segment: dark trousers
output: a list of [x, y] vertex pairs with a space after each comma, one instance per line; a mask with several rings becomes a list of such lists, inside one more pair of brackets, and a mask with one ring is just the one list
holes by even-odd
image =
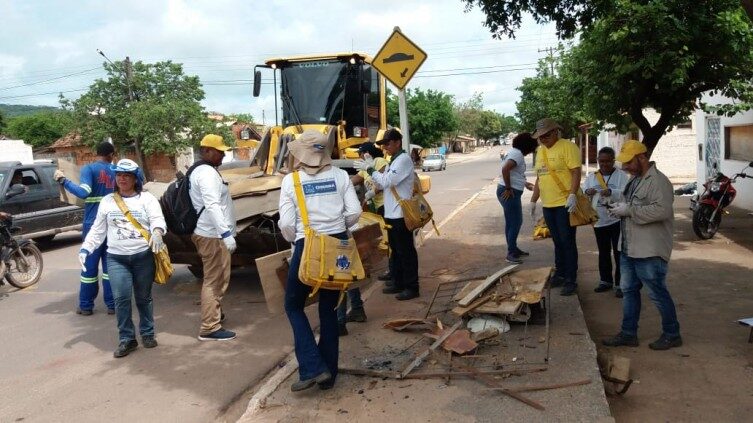
[[[594, 227], [594, 231], [597, 243], [598, 250], [600, 281], [604, 283], [611, 284], [620, 285], [620, 253], [618, 250], [618, 244], [620, 237], [620, 223], [619, 221], [614, 224], [602, 227]], [[614, 278], [612, 275], [612, 257], [614, 257]]]
[[310, 286], [305, 285], [299, 280], [298, 275], [304, 244], [304, 238], [296, 241], [287, 279], [285, 297], [285, 310], [293, 331], [294, 339], [295, 354], [299, 364], [299, 376], [301, 381], [313, 378], [325, 371], [329, 371], [334, 379], [337, 374], [338, 364], [339, 334], [336, 307], [340, 295], [339, 291], [322, 289], [318, 291], [318, 308], [320, 323], [320, 339], [317, 345], [309, 320], [304, 311], [305, 302], [312, 289]]
[[577, 283], [578, 257], [576, 238], [576, 227], [570, 226], [569, 219], [569, 214], [566, 207], [562, 206], [561, 207], [543, 208], [543, 215], [551, 234], [555, 248], [555, 259], [556, 275], [566, 280], [565, 284], [570, 283]]
[[412, 232], [407, 229], [403, 218], [395, 219], [385, 218], [385, 222], [392, 227], [388, 231], [388, 235], [390, 246], [392, 253], [390, 263], [390, 269], [393, 283], [398, 289], [403, 290], [419, 291], [418, 271], [418, 259]]

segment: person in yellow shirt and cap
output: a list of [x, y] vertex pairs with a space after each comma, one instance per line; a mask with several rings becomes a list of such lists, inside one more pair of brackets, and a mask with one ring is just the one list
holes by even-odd
[[568, 296], [576, 293], [577, 287], [578, 253], [576, 239], [576, 228], [570, 225], [569, 214], [576, 210], [577, 199], [576, 194], [580, 188], [581, 174], [581, 156], [579, 147], [570, 141], [560, 138], [562, 127], [552, 119], [547, 118], [538, 121], [533, 136], [540, 144], [537, 150], [535, 168], [537, 178], [535, 183], [529, 211], [534, 223], [536, 214], [536, 204], [540, 197], [542, 201], [543, 215], [551, 234], [555, 249], [555, 263], [556, 271], [552, 283], [553, 287], [562, 286], [561, 295]]

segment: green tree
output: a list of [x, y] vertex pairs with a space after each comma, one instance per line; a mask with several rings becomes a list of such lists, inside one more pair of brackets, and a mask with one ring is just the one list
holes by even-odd
[[[75, 126], [86, 143], [93, 146], [109, 136], [118, 148], [134, 145], [144, 155], [155, 153], [173, 154], [195, 145], [207, 132], [221, 132], [229, 144], [234, 141], [228, 130], [220, 128], [212, 121], [208, 119], [200, 102], [205, 96], [198, 77], [184, 75], [182, 65], [167, 61], [150, 64], [139, 62], [133, 62], [130, 81], [126, 79], [126, 62], [103, 63], [108, 77], [94, 81], [86, 93], [73, 102], [64, 99], [60, 102], [73, 112]], [[149, 177], [148, 169], [144, 168], [145, 174]]]
[[458, 133], [468, 134], [477, 137], [481, 129], [483, 106], [483, 94], [480, 92], [474, 92], [474, 94], [466, 101], [455, 106], [455, 114], [458, 121]]
[[[573, 48], [562, 63], [561, 72], [571, 97], [585, 114], [593, 117], [598, 125], [615, 124], [618, 130], [626, 130], [631, 123], [636, 125], [644, 135], [644, 142], [651, 153], [662, 135], [675, 124], [688, 118], [705, 91], [716, 91], [734, 99], [738, 98], [753, 77], [753, 33], [750, 21], [738, 0], [712, 0], [700, 2], [691, 0], [643, 1], [634, 0], [572, 1], [533, 0], [516, 2], [483, 0], [477, 1], [466, 0], [467, 6], [480, 5], [487, 15], [487, 24], [496, 36], [513, 34], [519, 26], [522, 12], [530, 12], [540, 21], [555, 21], [561, 37], [573, 36], [576, 27], [580, 29], [580, 44]], [[652, 124], [644, 116], [643, 109], [651, 107], [661, 114], [659, 120]]]
[[239, 113], [235, 114], [231, 114], [227, 116], [228, 120], [235, 121], [243, 123], [254, 123], [254, 120], [252, 115], [248, 113]]
[[71, 129], [73, 125], [72, 118], [70, 112], [62, 111], [47, 111], [34, 114], [14, 117], [8, 120], [7, 130], [7, 134], [14, 138], [21, 139], [36, 148], [48, 146], [61, 137], [67, 134]]
[[0, 113], [0, 134], [2, 134], [5, 129], [7, 124], [6, 123], [4, 116], [4, 115], [1, 110]]
[[517, 119], [513, 116], [509, 116], [504, 114], [498, 114], [498, 118], [500, 122], [501, 132], [500, 136], [505, 137], [509, 134], [515, 132], [520, 132], [520, 124]]
[[[453, 97], [448, 94], [430, 89], [425, 91], [418, 88], [406, 90], [406, 98], [411, 142], [426, 147], [435, 147], [444, 136], [457, 130], [458, 122], [453, 112]], [[396, 95], [388, 93], [387, 104], [388, 123], [394, 126], [399, 126], [398, 100]]]

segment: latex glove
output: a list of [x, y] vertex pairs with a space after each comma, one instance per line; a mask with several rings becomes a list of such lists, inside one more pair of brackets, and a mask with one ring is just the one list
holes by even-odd
[[87, 258], [90, 253], [86, 250], [85, 249], [81, 249], [78, 254], [78, 258], [82, 271], [86, 272], [87, 271], [85, 263]]
[[528, 208], [529, 206], [529, 212], [531, 220], [535, 223], [536, 221], [537, 207], [537, 203], [535, 202], [530, 202]]
[[597, 191], [596, 190], [595, 188], [589, 188], [584, 191], [584, 192], [586, 195], [591, 196], [595, 195]]
[[374, 198], [376, 194], [374, 190], [367, 190], [364, 197], [366, 201], [370, 200]]
[[233, 254], [237, 247], [237, 244], [235, 239], [232, 235], [222, 239], [227, 249], [230, 254]]
[[566, 206], [569, 213], [573, 213], [575, 211], [577, 203], [577, 198], [575, 194], [569, 194], [567, 198]]
[[66, 177], [63, 171], [62, 171], [58, 169], [54, 171], [54, 180], [58, 182], [59, 183], [61, 183], [64, 178]]
[[354, 163], [354, 167], [358, 170], [366, 170], [369, 168], [374, 168], [374, 159], [369, 157], [362, 160], [356, 160]]
[[149, 246], [155, 254], [162, 250], [164, 247], [164, 243], [162, 235], [163, 234], [161, 229], [157, 228], [152, 233], [149, 242]]
[[612, 207], [608, 209], [609, 214], [614, 217], [625, 217], [629, 215], [629, 211], [628, 204], [624, 202], [618, 202], [620, 203], [615, 203]]

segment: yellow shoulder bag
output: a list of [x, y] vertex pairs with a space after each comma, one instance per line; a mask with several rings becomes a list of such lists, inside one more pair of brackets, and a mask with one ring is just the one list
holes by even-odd
[[412, 197], [408, 199], [402, 199], [399, 195], [395, 186], [390, 187], [392, 192], [402, 210], [405, 223], [408, 230], [412, 231], [421, 228], [431, 221], [437, 236], [439, 233], [433, 218], [433, 212], [430, 205], [423, 195], [421, 185], [418, 176], [414, 172], [414, 184]]
[[304, 284], [314, 288], [308, 297], [313, 297], [320, 289], [337, 290], [341, 291], [339, 303], [344, 298], [344, 294], [354, 282], [365, 279], [366, 275], [360, 258], [354, 238], [349, 234], [348, 239], [343, 240], [324, 234], [318, 233], [310, 227], [304, 195], [298, 171], [293, 173], [294, 186], [304, 228], [305, 241], [298, 273], [299, 280]]
[[[569, 214], [570, 226], [579, 226], [592, 224], [598, 221], [598, 215], [591, 205], [591, 201], [583, 192], [580, 188], [579, 188], [576, 194], [576, 207], [575, 211]], [[538, 150], [542, 153], [543, 164], [561, 191], [569, 193], [569, 191], [564, 185], [554, 170], [549, 169], [546, 148], [542, 148]]]
[[[165, 245], [162, 250], [154, 254], [155, 264], [155, 282], [159, 284], [165, 284], [173, 274], [174, 270], [170, 260], [169, 252], [166, 245]], [[132, 215], [119, 193], [115, 192], [113, 195], [115, 202], [128, 220], [136, 229], [148, 243], [150, 239], [150, 234]]]

